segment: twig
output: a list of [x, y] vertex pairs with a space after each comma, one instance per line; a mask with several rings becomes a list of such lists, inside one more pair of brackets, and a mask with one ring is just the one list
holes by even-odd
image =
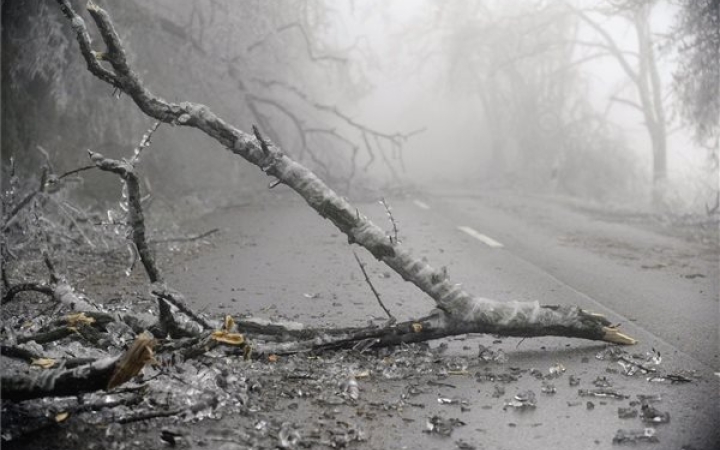
[[256, 138], [260, 143], [262, 149], [265, 155], [266, 156], [270, 156], [270, 151], [267, 143], [262, 136], [257, 126], [253, 124], [252, 127], [253, 132]]
[[185, 300], [182, 294], [169, 288], [162, 283], [154, 283], [151, 289], [151, 293], [159, 298], [167, 301], [178, 308], [182, 312], [204, 327], [206, 330], [210, 330], [214, 328], [210, 323], [196, 314], [185, 304]]
[[93, 165], [87, 165], [89, 166], [85, 166], [77, 168], [62, 174], [56, 178], [59, 180], [65, 178], [74, 174], [93, 169], [97, 168], [97, 166]]
[[139, 144], [133, 151], [133, 155], [130, 161], [133, 165], [139, 161], [142, 151], [149, 147], [151, 138], [154, 133], [159, 127], [161, 123], [160, 121], [156, 121], [147, 132], [143, 135]]
[[272, 37], [282, 32], [293, 29], [297, 29], [302, 36], [304, 41], [307, 54], [310, 60], [314, 62], [327, 60], [337, 63], [343, 64], [347, 63], [347, 58], [330, 55], [317, 54], [314, 50], [310, 39], [304, 27], [299, 22], [293, 22], [282, 26], [270, 32], [269, 34], [257, 41], [247, 47], [247, 51], [250, 52], [259, 46], [262, 45]]
[[51, 282], [55, 283], [61, 282], [62, 278], [59, 274], [55, 268], [54, 264], [49, 255], [48, 251], [43, 251], [42, 256], [43, 256], [43, 260], [50, 274]]
[[46, 165], [42, 169], [39, 187], [26, 195], [10, 212], [6, 217], [2, 230], [3, 232], [7, 231], [16, 218], [21, 210], [31, 203], [32, 200], [39, 194], [45, 192], [49, 169]]
[[353, 255], [358, 263], [367, 283], [378, 302], [380, 306], [388, 316], [389, 320], [393, 323], [397, 320], [396, 319], [382, 301], [380, 295], [374, 286], [369, 277], [365, 269], [364, 265], [355, 251], [353, 251]]
[[398, 236], [398, 230], [397, 223], [394, 218], [391, 207], [387, 204], [384, 197], [379, 201], [384, 207], [388, 216], [390, 222], [392, 226], [392, 232], [393, 234], [389, 236], [390, 241], [393, 245], [399, 243]]
[[190, 242], [202, 239], [207, 237], [220, 231], [220, 228], [215, 228], [200, 234], [192, 236], [176, 237], [172, 238], [168, 238], [153, 240], [148, 241], [149, 244], [156, 244], [174, 242]]
[[163, 411], [152, 411], [140, 413], [133, 415], [120, 418], [115, 423], [123, 424], [127, 424], [151, 419], [155, 418], [170, 417], [181, 414], [187, 410], [185, 407], [181, 409], [175, 409]]
[[13, 300], [16, 295], [21, 292], [32, 291], [41, 293], [49, 296], [53, 296], [53, 289], [51, 286], [38, 283], [21, 283], [10, 287], [2, 298], [1, 304], [5, 304]]

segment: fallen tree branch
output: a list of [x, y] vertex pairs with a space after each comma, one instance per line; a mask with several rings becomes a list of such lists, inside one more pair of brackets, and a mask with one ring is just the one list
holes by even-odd
[[315, 354], [330, 350], [354, 349], [360, 346], [363, 350], [428, 341], [461, 334], [501, 334], [505, 336], [527, 337], [555, 335], [585, 338], [595, 330], [598, 321], [605, 324], [606, 334], [598, 339], [621, 344], [634, 344], [633, 339], [621, 333], [603, 317], [596, 314], [590, 314], [575, 306], [538, 306], [537, 315], [547, 319], [517, 320], [511, 324], [502, 324], [495, 321], [468, 320], [458, 321], [441, 310], [437, 310], [432, 314], [423, 318], [381, 327], [372, 327], [337, 330], [331, 335], [318, 330], [316, 336], [300, 341], [271, 344], [257, 344], [253, 349], [258, 355], [273, 354], [283, 355], [305, 352]]
[[[543, 307], [536, 302], [501, 302], [475, 297], [450, 281], [443, 272], [414, 257], [399, 243], [390, 243], [382, 230], [361, 214], [346, 200], [339, 196], [308, 169], [288, 157], [272, 144], [265, 145], [255, 137], [232, 126], [216, 115], [207, 106], [189, 102], [173, 103], [156, 96], [148, 90], [128, 62], [126, 52], [107, 12], [90, 1], [88, 10], [106, 46], [106, 53], [97, 53], [91, 50], [90, 37], [84, 22], [71, 7], [69, 0], [57, 0], [63, 12], [71, 21], [76, 32], [81, 53], [93, 74], [129, 95], [141, 110], [150, 117], [163, 122], [197, 128], [213, 138], [230, 151], [245, 159], [300, 194], [313, 209], [329, 220], [348, 237], [349, 242], [359, 244], [403, 277], [434, 299], [438, 307], [445, 312], [446, 321], [459, 330], [476, 329], [503, 335], [517, 335], [523, 327], [523, 336], [557, 335], [624, 343], [635, 343], [631, 338], [615, 333], [606, 320], [574, 308], [574, 315], [565, 310]], [[391, 142], [404, 138], [398, 135], [388, 135]], [[100, 65], [100, 59], [110, 64], [112, 71]], [[348, 117], [338, 116], [357, 125]], [[337, 115], [338, 111], [329, 108], [328, 111]]]
[[69, 396], [106, 389], [110, 389], [127, 381], [139, 373], [145, 364], [153, 360], [152, 353], [153, 340], [147, 335], [141, 335], [123, 355], [105, 358], [71, 369], [64, 368], [43, 370], [33, 375], [2, 375], [0, 388], [3, 400], [18, 401], [46, 397]]

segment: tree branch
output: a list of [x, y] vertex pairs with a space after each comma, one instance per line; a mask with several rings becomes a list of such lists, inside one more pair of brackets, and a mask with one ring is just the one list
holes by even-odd
[[611, 102], [612, 101], [629, 106], [641, 112], [642, 114], [644, 111], [642, 105], [638, 104], [638, 103], [628, 99], [621, 98], [616, 96], [614, 96], [610, 97]]
[[299, 22], [292, 22], [278, 28], [266, 36], [255, 42], [247, 47], [247, 51], [251, 52], [258, 47], [264, 44], [272, 37], [280, 33], [291, 30], [297, 30], [303, 38], [308, 56], [310, 60], [315, 62], [320, 61], [329, 61], [342, 64], [347, 63], [347, 58], [330, 55], [317, 55], [314, 50], [310, 39], [304, 27]]
[[[328, 219], [342, 232], [347, 235], [349, 242], [361, 245], [376, 257], [434, 299], [438, 307], [445, 312], [447, 321], [460, 329], [478, 328], [500, 334], [510, 334], [522, 332], [526, 335], [541, 335], [554, 334], [600, 340], [613, 339], [609, 322], [603, 318], [585, 313], [577, 308], [568, 310], [542, 307], [537, 303], [499, 302], [475, 297], [447, 279], [443, 272], [435, 269], [423, 261], [415, 258], [399, 243], [390, 243], [382, 230], [361, 214], [346, 200], [338, 195], [309, 170], [282, 153], [280, 149], [269, 143], [267, 153], [257, 138], [230, 125], [216, 115], [206, 106], [188, 102], [170, 103], [152, 94], [126, 62], [125, 52], [107, 13], [91, 3], [88, 9], [107, 45], [109, 58], [122, 91], [129, 95], [143, 112], [160, 121], [197, 128], [216, 140], [232, 152], [252, 163], [294, 190], [321, 216]], [[403, 137], [398, 134], [385, 136], [393, 141]], [[363, 128], [347, 116], [339, 115], [350, 123]], [[56, 0], [62, 5], [68, 5], [69, 0]], [[90, 50], [81, 43], [80, 48], [84, 53]], [[328, 107], [329, 112], [337, 113], [337, 109]], [[78, 32], [78, 39], [87, 34]]]
[[607, 44], [606, 46], [598, 45], [612, 53], [618, 61], [628, 77], [637, 85], [640, 83], [639, 76], [635, 70], [632, 67], [625, 57], [625, 52], [620, 49], [610, 33], [599, 24], [587, 15], [584, 11], [568, 5], [575, 14], [579, 17], [599, 34]]

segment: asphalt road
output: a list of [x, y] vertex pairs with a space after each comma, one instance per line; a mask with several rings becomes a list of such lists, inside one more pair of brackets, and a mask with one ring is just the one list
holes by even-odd
[[[618, 418], [617, 407], [626, 406], [638, 394], [662, 394], [661, 409], [671, 412], [671, 423], [658, 425], [659, 448], [715, 449], [720, 443], [718, 431], [718, 276], [717, 255], [709, 248], [575, 209], [548, 199], [521, 197], [506, 193], [480, 194], [462, 190], [390, 200], [403, 244], [435, 266], [447, 266], [449, 277], [477, 295], [502, 300], [535, 300], [547, 304], [574, 304], [605, 315], [640, 342], [633, 350], [642, 353], [653, 349], [663, 356], [663, 372], [692, 374], [692, 383], [649, 382], [643, 376], [627, 377], [617, 373], [617, 364], [595, 359], [603, 344], [568, 338], [505, 339], [493, 343], [493, 337], [472, 336], [467, 340], [450, 340], [449, 356], [474, 357], [478, 343], [505, 351], [510, 358], [505, 367], [546, 370], [558, 362], [584, 381], [579, 388], [591, 388], [598, 375], [612, 378], [615, 388], [629, 393], [631, 400], [593, 399], [598, 408], [586, 407], [586, 399], [560, 379], [557, 395], [540, 397], [537, 409], [527, 413], [503, 410], [503, 399], [492, 396], [492, 387], [465, 376], [452, 380], [452, 389], [439, 387], [418, 397], [428, 406], [391, 415], [382, 421], [367, 424], [369, 448], [455, 448], [457, 438], [481, 448], [535, 449], [613, 448], [612, 438], [619, 428], [643, 429], [647, 423]], [[382, 320], [382, 313], [365, 283], [345, 238], [293, 195], [282, 195], [264, 204], [233, 207], [212, 214], [196, 224], [199, 230], [217, 226], [224, 229], [215, 248], [174, 271], [170, 278], [171, 284], [186, 293], [196, 310], [289, 319], [317, 325], [359, 325], [371, 320]], [[375, 286], [400, 320], [425, 315], [433, 306], [432, 300], [360, 250]], [[450, 441], [436, 441], [421, 433], [426, 419], [435, 413], [454, 415], [472, 426], [458, 428]], [[400, 396], [407, 383], [371, 378], [360, 383], [363, 397]], [[390, 229], [384, 208], [376, 203], [356, 205], [376, 223]], [[454, 406], [438, 404], [437, 398], [451, 394], [469, 398], [471, 409], [461, 412]], [[540, 390], [539, 380], [526, 376], [507, 388], [507, 396], [525, 389]], [[322, 412], [310, 402], [299, 410], [309, 418]], [[482, 370], [482, 362], [474, 362], [469, 371]], [[287, 418], [298, 420], [297, 411]]]
[[620, 322], [632, 322], [654, 336], [653, 340], [662, 341], [720, 372], [720, 342], [718, 333], [720, 314], [718, 286], [720, 274], [718, 249], [644, 229], [636, 224], [623, 223], [621, 216], [596, 217], [547, 199], [523, 197], [506, 193], [496, 193], [481, 195], [458, 192], [435, 195], [420, 204], [424, 206], [434, 205], [425, 212], [436, 222], [472, 228], [493, 241], [484, 243], [482, 237], [474, 237], [480, 246], [468, 251], [477, 254], [493, 250], [515, 260], [516, 265], [529, 265], [587, 300], [600, 305]]

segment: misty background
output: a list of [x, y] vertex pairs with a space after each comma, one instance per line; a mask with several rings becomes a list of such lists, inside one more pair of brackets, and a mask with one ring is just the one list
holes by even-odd
[[[684, 21], [689, 13], [682, 2], [636, 0], [597, 2], [441, 0], [403, 1], [321, 1], [127, 0], [98, 2], [108, 9], [146, 86], [167, 100], [199, 102], [247, 132], [253, 124], [287, 153], [312, 169], [333, 188], [349, 198], [375, 198], [414, 187], [449, 188], [456, 186], [511, 189], [522, 192], [567, 196], [603, 205], [678, 214], [710, 213], [718, 196], [718, 110], [693, 110], [688, 101], [710, 95], [689, 78], [698, 74]], [[16, 174], [29, 184], [37, 184], [42, 164], [51, 164], [56, 174], [87, 165], [87, 148], [113, 158], [127, 157], [152, 123], [127, 97], [119, 95], [88, 73], [71, 30], [54, 2], [35, 0], [2, 1], [2, 157], [5, 182], [12, 158]], [[154, 207], [171, 211], [216, 206], [266, 192], [269, 178], [194, 130], [162, 125], [143, 161], [144, 188], [153, 196]], [[120, 182], [89, 171], [69, 194], [99, 204], [117, 199]]]

